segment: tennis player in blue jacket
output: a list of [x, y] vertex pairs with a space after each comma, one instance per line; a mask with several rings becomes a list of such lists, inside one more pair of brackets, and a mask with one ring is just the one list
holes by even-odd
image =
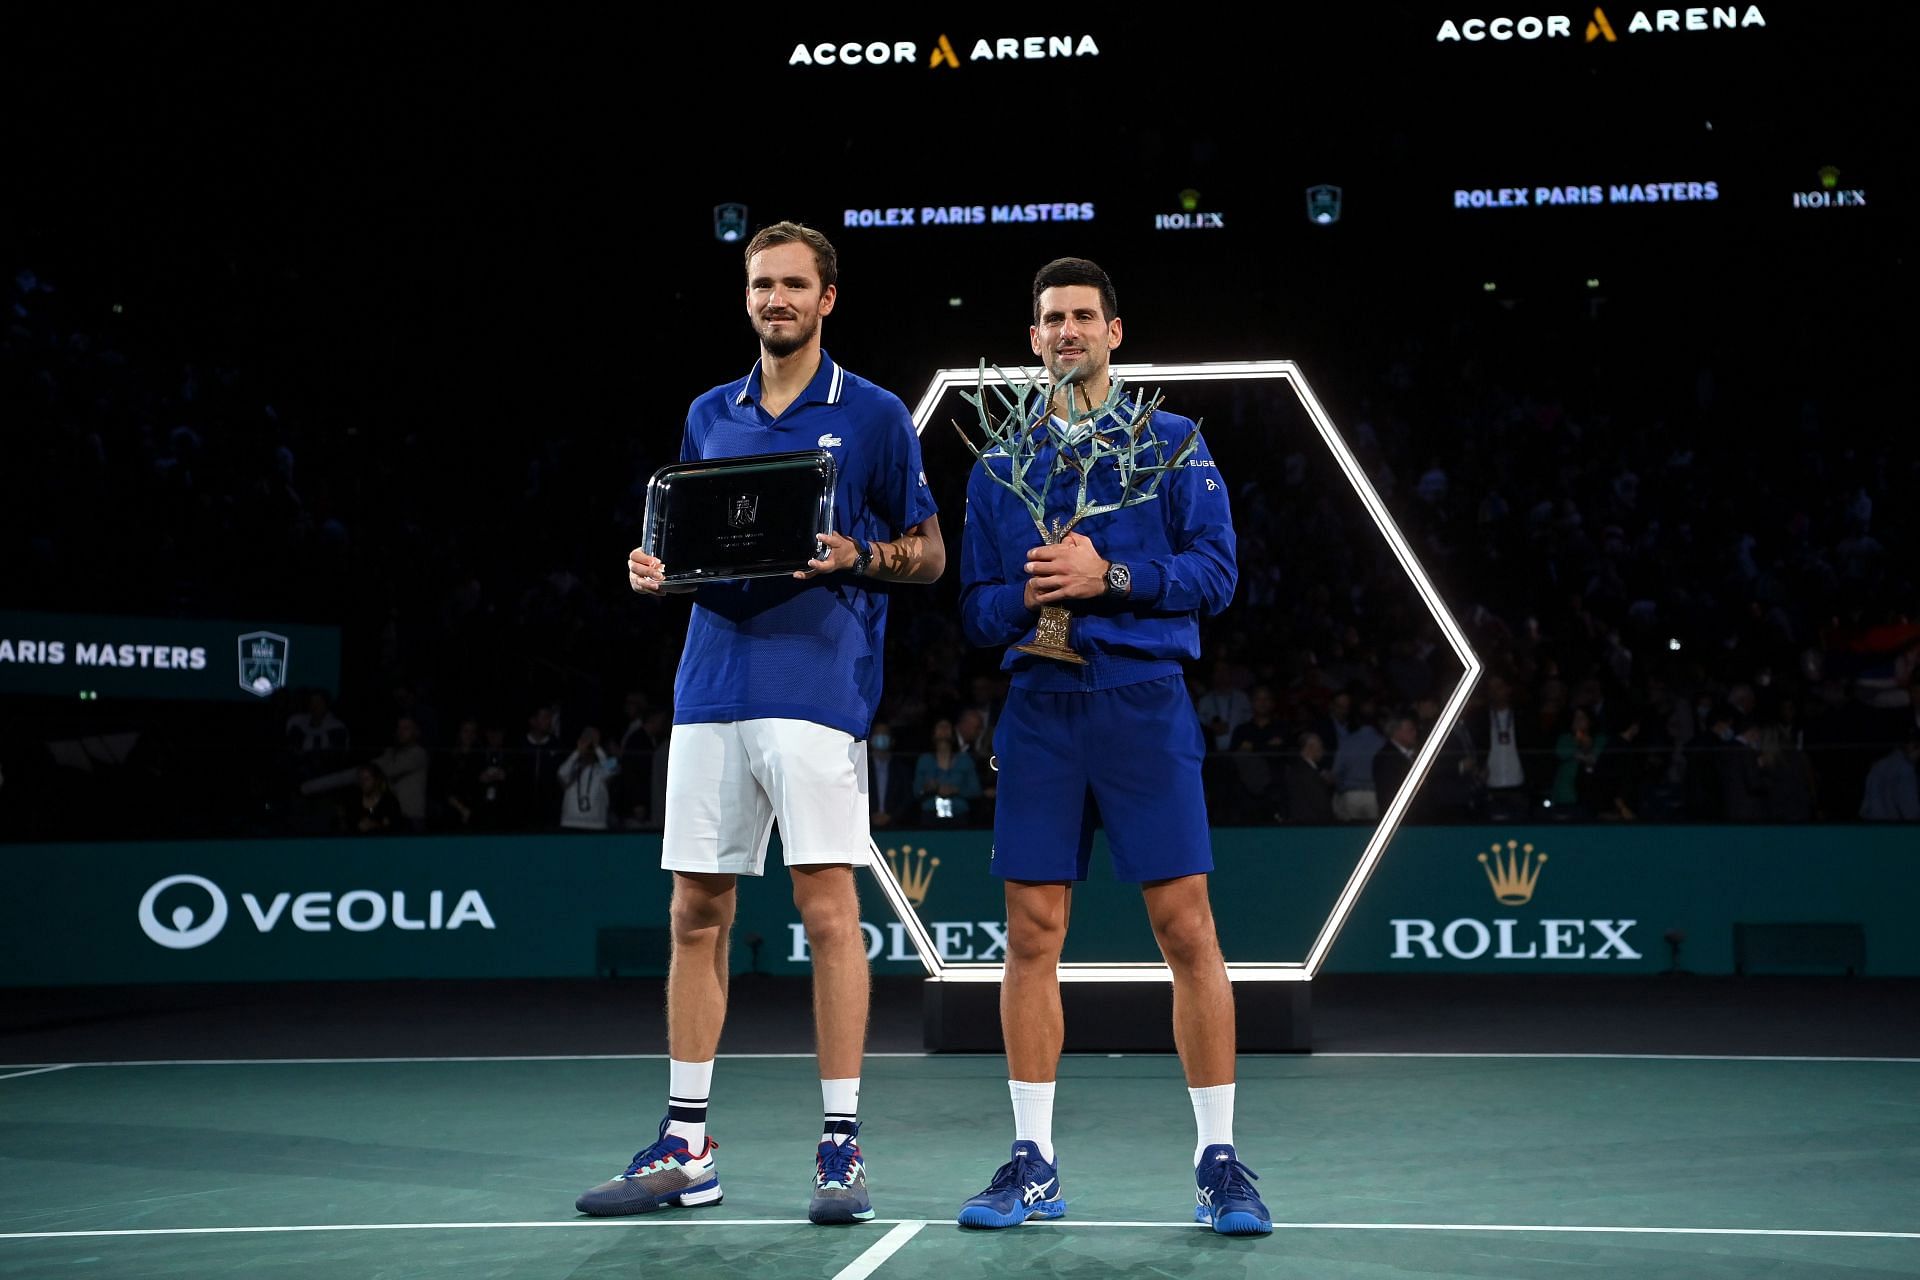
[[[1232, 1144], [1235, 1040], [1233, 996], [1211, 913], [1207, 879], [1213, 863], [1201, 776], [1205, 737], [1186, 691], [1181, 661], [1199, 657], [1199, 618], [1225, 609], [1237, 583], [1235, 543], [1226, 488], [1203, 439], [1184, 466], [1163, 480], [1155, 499], [1090, 519], [1058, 545], [1042, 545], [1027, 507], [983, 468], [1009, 466], [1006, 456], [987, 454], [970, 477], [962, 556], [962, 613], [969, 640], [981, 646], [1010, 646], [1031, 639], [1041, 605], [1064, 605], [1072, 614], [1069, 644], [1087, 660], [1084, 667], [1008, 649], [1003, 663], [1012, 685], [993, 743], [999, 771], [992, 870], [1004, 879], [1009, 935], [1001, 1008], [1016, 1126], [1012, 1158], [957, 1215], [962, 1226], [993, 1228], [1066, 1213], [1052, 1130], [1052, 1105], [1064, 1031], [1057, 968], [1065, 940], [1073, 885], [1086, 877], [1096, 819], [1105, 825], [1116, 876], [1141, 884], [1150, 921], [1173, 978], [1175, 1035], [1197, 1120], [1195, 1219], [1228, 1236], [1267, 1234], [1272, 1222]], [[1113, 285], [1104, 270], [1086, 259], [1062, 258], [1043, 266], [1033, 281], [1032, 350], [1083, 412], [1102, 403], [1110, 390], [1109, 358], [1123, 338]], [[1159, 462], [1172, 458], [1195, 424], [1162, 409], [1151, 420]], [[1091, 502], [1113, 501], [1120, 487], [1116, 469], [1106, 460], [1090, 485]], [[1054, 485], [1047, 518], [1072, 518], [1077, 485]], [[1045, 430], [1065, 431], [1066, 405], [1055, 403]], [[1046, 474], [1053, 445], [1045, 444], [1031, 475]]]

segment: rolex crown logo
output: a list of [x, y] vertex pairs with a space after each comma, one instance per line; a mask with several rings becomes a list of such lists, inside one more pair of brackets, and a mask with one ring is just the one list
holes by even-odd
[[1489, 852], [1479, 854], [1478, 859], [1487, 875], [1497, 900], [1504, 905], [1521, 905], [1530, 901], [1547, 854], [1535, 852], [1534, 844], [1507, 840], [1504, 845], [1495, 842]]
[[939, 861], [939, 857], [930, 857], [926, 848], [898, 850], [890, 848], [883, 851], [888, 864], [911, 905], [917, 908], [923, 905]]

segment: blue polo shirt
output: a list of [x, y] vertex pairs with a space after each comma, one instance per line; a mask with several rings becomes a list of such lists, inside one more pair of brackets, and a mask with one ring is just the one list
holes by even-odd
[[[699, 586], [675, 685], [675, 723], [697, 723], [773, 717], [813, 721], [865, 739], [875, 716], [882, 691], [887, 587], [844, 571], [802, 580], [778, 576]], [[803, 393], [775, 419], [761, 408], [761, 366], [740, 380], [715, 388], [695, 400], [688, 411], [680, 455], [685, 461], [824, 448], [836, 458], [835, 531], [865, 541], [890, 541], [937, 511], [926, 482], [918, 437], [900, 398], [841, 368], [822, 350], [820, 368]]]
[[[1086, 519], [1077, 528], [1107, 560], [1129, 565], [1132, 591], [1125, 601], [1070, 600], [1069, 645], [1089, 660], [1081, 666], [1007, 650], [1002, 665], [1018, 688], [1052, 692], [1110, 689], [1181, 673], [1181, 660], [1199, 657], [1199, 618], [1219, 613], [1230, 603], [1237, 583], [1236, 545], [1226, 487], [1202, 437], [1184, 467], [1165, 476], [1153, 500]], [[1006, 476], [1010, 463], [1004, 452], [995, 451], [975, 466], [969, 482], [961, 562], [961, 617], [968, 640], [979, 646], [1007, 646], [1031, 641], [1039, 613], [1024, 605], [1026, 553], [1043, 542], [1026, 505], [986, 471]], [[1162, 409], [1152, 418], [1150, 454], [1156, 464], [1171, 456], [1196, 424]], [[1102, 461], [1089, 483], [1089, 502], [1104, 503], [1118, 499], [1120, 478], [1114, 462]], [[1048, 523], [1072, 518], [1078, 485], [1056, 478], [1048, 494]], [[1052, 467], [1055, 445], [1043, 441], [1029, 475], [1036, 481]]]

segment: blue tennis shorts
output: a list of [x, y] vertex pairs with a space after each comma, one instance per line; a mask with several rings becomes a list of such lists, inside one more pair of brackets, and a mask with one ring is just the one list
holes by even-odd
[[1011, 689], [993, 737], [998, 767], [992, 871], [1001, 878], [1026, 881], [1080, 881], [1086, 878], [1096, 822], [1105, 826], [1118, 880], [1144, 882], [1209, 872], [1214, 868], [1202, 782], [1204, 734], [1181, 677], [1170, 677], [1103, 690], [1056, 693]]

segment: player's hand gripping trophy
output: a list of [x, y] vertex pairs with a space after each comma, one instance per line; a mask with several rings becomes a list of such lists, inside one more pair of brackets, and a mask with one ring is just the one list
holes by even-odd
[[[1056, 384], [1038, 373], [1010, 375], [996, 366], [992, 382], [982, 360], [976, 392], [960, 394], [976, 410], [984, 442], [978, 445], [956, 421], [955, 429], [989, 476], [1021, 500], [1045, 544], [1059, 544], [1084, 519], [1154, 500], [1164, 476], [1185, 466], [1197, 443], [1198, 426], [1171, 453], [1151, 430], [1162, 394], [1126, 396], [1123, 379], [1114, 375], [1105, 401], [1081, 410], [1073, 393], [1072, 373]], [[1077, 664], [1087, 661], [1068, 645], [1069, 611], [1062, 605], [1043, 605], [1032, 642], [1015, 646], [1021, 652]], [[1049, 498], [1056, 480], [1064, 478], [1076, 486], [1072, 515], [1057, 514], [1048, 522]], [[1109, 463], [1118, 481], [1116, 493], [1102, 492], [1103, 501], [1090, 496], [1090, 485]], [[1064, 421], [1052, 412], [1056, 401], [1066, 406]], [[989, 394], [998, 405], [997, 413], [989, 407]]]

